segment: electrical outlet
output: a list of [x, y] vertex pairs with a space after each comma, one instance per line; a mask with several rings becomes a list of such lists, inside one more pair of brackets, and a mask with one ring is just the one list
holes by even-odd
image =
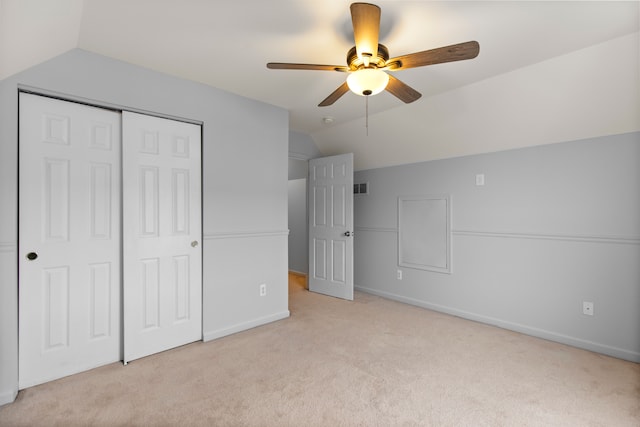
[[402, 270], [397, 270], [397, 280], [402, 280]]
[[260, 284], [259, 290], [260, 296], [266, 296], [267, 292], [267, 285], [263, 283], [264, 284]]
[[586, 315], [593, 316], [594, 314], [594, 303], [592, 302], [587, 301], [583, 301], [583, 314]]

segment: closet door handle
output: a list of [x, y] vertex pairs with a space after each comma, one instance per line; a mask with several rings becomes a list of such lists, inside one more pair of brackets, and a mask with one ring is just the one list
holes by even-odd
[[27, 259], [31, 261], [32, 261], [38, 258], [38, 254], [34, 252], [29, 252], [26, 256]]
[[196, 247], [198, 246], [198, 242], [199, 241], [195, 240], [191, 242], [191, 246], [195, 248]]

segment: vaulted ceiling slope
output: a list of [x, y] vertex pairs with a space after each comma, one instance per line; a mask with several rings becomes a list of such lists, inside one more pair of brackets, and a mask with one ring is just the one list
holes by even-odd
[[[480, 55], [475, 59], [401, 71], [394, 75], [424, 94], [421, 100], [406, 105], [387, 92], [369, 98], [368, 136], [365, 127], [365, 98], [349, 93], [329, 108], [316, 105], [345, 80], [343, 72], [268, 70], [264, 64], [271, 61], [345, 65], [347, 52], [354, 43], [348, 1], [290, 0], [0, 0], [0, 80], [75, 47], [222, 89], [287, 109], [290, 113], [290, 129], [310, 135], [324, 155], [354, 151], [357, 170], [640, 130], [640, 3], [636, 1], [409, 1], [401, 0], [374, 1], [382, 9], [380, 41], [391, 49], [391, 57], [472, 40], [480, 42]], [[325, 125], [323, 117], [331, 117], [333, 122]]]

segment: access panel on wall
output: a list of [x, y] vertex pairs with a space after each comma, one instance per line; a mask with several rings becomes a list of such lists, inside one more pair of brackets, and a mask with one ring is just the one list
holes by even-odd
[[442, 195], [404, 196], [398, 198], [398, 265], [400, 266], [451, 274], [451, 198], [447, 193]]

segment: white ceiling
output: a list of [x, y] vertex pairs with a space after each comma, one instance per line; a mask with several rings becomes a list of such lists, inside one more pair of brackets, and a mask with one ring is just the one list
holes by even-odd
[[[442, 158], [640, 129], [640, 119], [625, 119], [617, 127], [608, 122], [599, 127], [590, 122], [604, 114], [628, 116], [637, 113], [640, 105], [637, 82], [640, 10], [638, 1], [566, 2], [552, 1], [518, 2], [376, 0], [382, 11], [380, 42], [389, 48], [391, 57], [472, 40], [480, 42], [480, 55], [475, 59], [396, 72], [396, 76], [423, 94], [417, 102], [406, 105], [386, 92], [369, 99], [369, 136], [365, 135], [365, 98], [348, 93], [330, 107], [321, 108], [316, 105], [345, 80], [343, 73], [315, 71], [267, 70], [266, 62], [293, 62], [343, 65], [353, 42], [348, 0], [0, 0], [0, 79], [76, 47], [202, 83], [288, 109], [291, 129], [310, 135], [324, 154], [354, 151], [357, 169]], [[592, 92], [595, 78], [606, 101], [600, 110], [576, 114], [581, 107], [565, 87], [582, 84], [576, 93]], [[549, 110], [551, 101], [573, 112], [565, 127], [556, 124]], [[335, 118], [331, 125], [323, 124], [322, 117]], [[627, 73], [608, 68], [632, 68]], [[594, 103], [592, 98], [584, 98], [586, 105]], [[589, 118], [586, 128], [579, 118]], [[523, 120], [524, 115], [542, 118]]]

